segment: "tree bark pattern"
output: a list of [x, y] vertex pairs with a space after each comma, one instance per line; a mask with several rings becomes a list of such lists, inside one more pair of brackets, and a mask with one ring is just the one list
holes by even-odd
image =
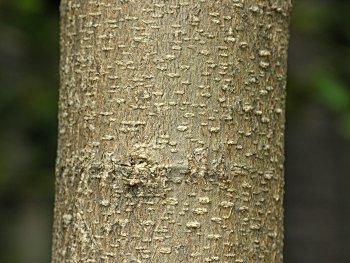
[[282, 262], [283, 222], [283, 146], [286, 66], [290, 2], [279, 0], [226, 0], [216, 1], [194, 0], [62, 0], [61, 5], [61, 42], [59, 122], [59, 135], [56, 171], [56, 191], [52, 262]]

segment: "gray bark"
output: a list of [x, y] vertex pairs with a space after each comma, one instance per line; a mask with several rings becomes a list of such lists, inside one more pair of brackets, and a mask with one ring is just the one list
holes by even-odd
[[283, 218], [283, 145], [286, 66], [290, 1], [246, 0], [197, 1], [105, 0], [76, 1], [63, 0], [61, 4], [61, 77], [54, 233], [52, 262], [282, 262]]

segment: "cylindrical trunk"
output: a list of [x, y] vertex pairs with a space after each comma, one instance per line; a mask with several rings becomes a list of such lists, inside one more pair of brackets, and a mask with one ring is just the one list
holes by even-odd
[[59, 137], [56, 176], [56, 191], [52, 262], [247, 262], [282, 262], [283, 218], [283, 140], [286, 64], [290, 0], [223, 0], [219, 1], [189, 0], [63, 0], [61, 4], [61, 80], [59, 110]]

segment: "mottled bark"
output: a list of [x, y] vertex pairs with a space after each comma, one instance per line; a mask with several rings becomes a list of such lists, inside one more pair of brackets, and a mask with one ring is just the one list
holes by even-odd
[[286, 62], [290, 5], [289, 0], [227, 0], [215, 1], [193, 0], [73, 0], [63, 0], [61, 4], [61, 74], [58, 153], [57, 160], [55, 214], [52, 262], [282, 262], [283, 218], [283, 142]]

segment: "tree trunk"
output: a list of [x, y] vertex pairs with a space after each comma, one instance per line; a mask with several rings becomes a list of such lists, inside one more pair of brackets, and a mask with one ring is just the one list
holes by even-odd
[[214, 1], [193, 0], [62, 0], [61, 5], [61, 79], [59, 113], [59, 134], [56, 176], [56, 191], [52, 262], [282, 262], [283, 220], [283, 141], [286, 63], [290, 6], [289, 0], [229, 0]]

